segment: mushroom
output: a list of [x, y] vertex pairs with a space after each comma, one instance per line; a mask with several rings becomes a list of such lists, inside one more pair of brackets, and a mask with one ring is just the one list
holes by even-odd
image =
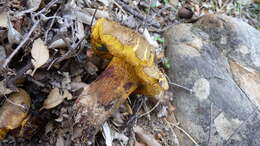
[[97, 79], [84, 89], [76, 101], [73, 107], [74, 111], [73, 112], [73, 138], [74, 142], [92, 144], [96, 133], [98, 132], [99, 128], [128, 97], [132, 92], [152, 96], [162, 95], [163, 91], [168, 90], [168, 83], [164, 75], [154, 63], [154, 48], [147, 42], [143, 36], [126, 27], [122, 26], [115, 22], [102, 18], [96, 22], [96, 23], [92, 29], [91, 39], [91, 43], [95, 53], [100, 56], [111, 59], [110, 63]]
[[21, 126], [24, 122], [29, 113], [29, 111], [31, 104], [31, 99], [27, 92], [25, 90], [21, 89], [18, 89], [20, 90], [16, 93], [12, 93], [10, 96], [1, 107], [0, 110], [0, 139], [3, 139], [7, 133], [8, 132]]

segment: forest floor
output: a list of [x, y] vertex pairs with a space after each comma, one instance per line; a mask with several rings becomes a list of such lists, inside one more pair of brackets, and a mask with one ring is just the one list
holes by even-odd
[[[79, 94], [81, 88], [85, 87], [97, 78], [107, 65], [107, 61], [102, 59], [93, 57], [90, 41], [91, 28], [97, 19], [103, 17], [115, 21], [144, 35], [156, 49], [156, 61], [166, 73], [169, 68], [169, 64], [164, 52], [164, 39], [161, 35], [164, 31], [176, 24], [195, 21], [200, 17], [206, 14], [220, 13], [239, 18], [250, 24], [257, 29], [260, 29], [260, 2], [247, 0], [206, 0], [202, 1], [196, 0], [183, 1], [173, 0], [10, 0], [12, 1], [0, 0], [0, 63], [1, 79], [0, 83], [1, 104], [16, 102], [8, 100], [8, 96], [14, 92], [19, 88], [23, 88], [30, 95], [32, 102], [29, 112], [31, 124], [27, 130], [24, 126], [17, 129], [9, 131], [5, 138], [1, 141], [1, 145], [26, 144], [53, 145], [70, 145], [69, 133], [65, 130], [57, 130], [65, 124], [75, 100]], [[102, 126], [102, 130], [96, 135], [96, 145], [104, 145], [114, 141], [114, 145], [133, 145], [137, 146], [150, 145], [149, 142], [155, 142], [154, 145], [158, 143], [162, 145], [175, 145], [179, 141], [173, 129], [176, 128], [183, 132], [181, 128], [173, 117], [167, 117], [168, 113], [174, 112], [175, 107], [169, 104], [173, 97], [171, 92], [166, 92], [165, 100], [170, 102], [160, 102], [142, 95], [131, 95], [125, 104], [120, 107], [106, 123]], [[0, 110], [0, 124], [7, 122], [2, 113], [6, 111], [2, 106]], [[35, 52], [34, 48], [42, 48]], [[1, 126], [1, 132], [6, 133]], [[51, 99], [55, 97], [60, 99]], [[12, 118], [11, 114], [8, 118]]]

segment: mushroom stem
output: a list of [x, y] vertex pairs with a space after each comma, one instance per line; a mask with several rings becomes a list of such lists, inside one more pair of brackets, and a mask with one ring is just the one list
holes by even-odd
[[114, 111], [118, 109], [121, 104], [126, 100], [130, 93], [132, 93], [137, 87], [138, 79], [135, 75], [133, 67], [127, 63], [117, 57], [113, 57], [110, 63], [103, 73], [93, 82], [87, 87], [83, 91], [75, 103], [73, 107], [73, 124], [74, 122], [73, 129], [73, 142], [78, 143], [92, 144], [93, 140], [101, 125], [112, 115]]

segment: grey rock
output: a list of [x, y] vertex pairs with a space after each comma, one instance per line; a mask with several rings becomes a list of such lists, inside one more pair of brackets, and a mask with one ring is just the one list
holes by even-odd
[[[259, 119], [260, 104], [260, 32], [242, 21], [228, 16], [215, 14], [217, 15], [207, 15], [202, 17], [196, 22], [192, 24], [179, 24], [172, 27], [164, 33], [167, 48], [166, 54], [171, 64], [168, 75], [173, 82], [194, 90], [194, 94], [190, 94], [186, 91], [180, 88], [172, 86], [171, 89], [174, 93], [176, 109], [175, 115], [181, 126], [201, 145], [219, 145], [217, 146], [228, 145], [255, 146], [260, 145], [260, 117]], [[183, 134], [183, 145], [193, 145], [191, 141]]]

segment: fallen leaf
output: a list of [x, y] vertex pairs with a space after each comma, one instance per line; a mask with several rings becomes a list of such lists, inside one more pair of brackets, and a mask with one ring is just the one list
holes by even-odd
[[179, 1], [177, 0], [169, 0], [169, 4], [170, 4], [175, 7], [177, 7], [179, 5]]
[[111, 2], [111, 0], [97, 0], [101, 2], [106, 6], [108, 6]]
[[1, 105], [0, 112], [0, 139], [3, 139], [7, 133], [9, 131], [17, 128], [21, 126], [28, 115], [29, 110], [31, 105], [31, 99], [27, 92], [25, 90], [21, 89], [19, 89], [19, 92], [11, 94], [9, 98], [8, 97], [2, 106]]
[[155, 138], [151, 135], [146, 133], [140, 126], [137, 126], [133, 128], [134, 131], [137, 135], [142, 141], [143, 142], [147, 144], [147, 146], [161, 146], [161, 144], [155, 140]]
[[60, 135], [59, 134], [56, 142], [56, 145], [54, 146], [65, 146], [64, 138]]
[[5, 84], [3, 79], [1, 82], [0, 80], [0, 96], [4, 95], [9, 94], [13, 91], [5, 87]]
[[76, 22], [77, 26], [77, 28], [76, 35], [79, 40], [80, 40], [85, 37], [85, 32], [84, 28], [83, 23], [79, 22]]
[[102, 127], [103, 131], [103, 135], [106, 142], [106, 146], [112, 146], [113, 140], [114, 139], [112, 135], [111, 130], [107, 122], [105, 122]]
[[147, 29], [144, 29], [143, 35], [146, 39], [153, 47], [158, 48], [159, 46], [157, 42], [152, 39]]
[[7, 12], [2, 12], [0, 15], [0, 26], [3, 27], [7, 28], [8, 26], [8, 21]]
[[135, 146], [147, 146], [145, 144], [141, 143], [140, 143], [136, 141], [134, 145]]
[[78, 90], [81, 89], [86, 88], [84, 87], [88, 86], [86, 83], [82, 82], [71, 82], [71, 89], [73, 92]]
[[42, 117], [38, 115], [33, 115], [31, 114], [27, 116], [27, 118], [23, 120], [23, 122], [19, 128], [20, 129], [16, 129], [13, 133], [12, 131], [12, 136], [17, 137], [21, 137], [27, 139], [31, 139], [37, 132], [41, 130], [41, 128], [42, 128], [46, 125], [45, 121], [46, 122]]
[[50, 93], [47, 98], [48, 99], [45, 99], [43, 106], [41, 109], [50, 109], [55, 107], [63, 102], [66, 97], [68, 99], [66, 100], [71, 100], [72, 98], [71, 92], [70, 94], [69, 91], [65, 89], [64, 89], [63, 93], [60, 93], [60, 90], [57, 88], [53, 88], [55, 89], [52, 89]]
[[8, 38], [8, 42], [11, 44], [16, 44], [20, 43], [21, 39], [22, 41], [22, 36], [14, 27], [9, 17], [7, 15], [8, 21], [8, 35], [7, 33]]
[[32, 58], [32, 60], [31, 60], [34, 66], [34, 71], [33, 69], [32, 75], [33, 77], [33, 75], [37, 69], [46, 63], [49, 58], [49, 51], [47, 47], [44, 43], [39, 37], [38, 39], [34, 41], [31, 52]]
[[28, 0], [27, 2], [27, 6], [34, 11], [38, 9], [40, 6], [42, 0]]

